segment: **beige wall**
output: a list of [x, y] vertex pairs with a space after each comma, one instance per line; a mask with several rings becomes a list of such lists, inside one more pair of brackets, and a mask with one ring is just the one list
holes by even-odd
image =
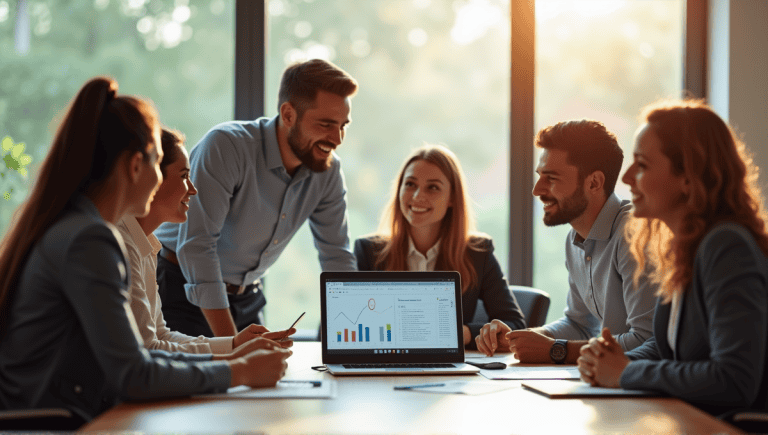
[[768, 199], [768, 0], [710, 0], [710, 16], [708, 70], [708, 100], [715, 110], [733, 126], [753, 153], [755, 162], [761, 169], [760, 183], [763, 190], [764, 199]]

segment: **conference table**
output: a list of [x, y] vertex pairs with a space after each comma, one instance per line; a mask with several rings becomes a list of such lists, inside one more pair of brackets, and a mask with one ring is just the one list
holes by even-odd
[[[81, 429], [81, 431], [117, 431], [199, 433], [328, 434], [463, 434], [467, 433], [500, 434], [582, 434], [622, 433], [653, 434], [687, 433], [694, 434], [727, 434], [742, 433], [737, 429], [678, 399], [667, 397], [632, 397], [570, 398], [552, 399], [519, 386], [519, 381], [489, 380], [480, 375], [464, 376], [374, 376], [337, 377], [311, 369], [321, 364], [321, 348], [319, 342], [296, 342], [285, 379], [334, 380], [337, 388], [335, 397], [326, 399], [251, 399], [189, 398], [144, 402], [125, 402], [106, 412]], [[460, 379], [481, 382], [507, 382], [512, 388], [481, 395], [439, 394], [415, 391], [394, 390], [394, 386]]]

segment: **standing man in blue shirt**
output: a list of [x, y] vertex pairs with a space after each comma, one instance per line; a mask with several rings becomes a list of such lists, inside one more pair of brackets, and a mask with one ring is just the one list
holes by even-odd
[[553, 226], [569, 223], [572, 228], [566, 239], [566, 266], [570, 288], [563, 318], [538, 328], [514, 331], [497, 319], [485, 325], [476, 339], [479, 349], [489, 355], [498, 350], [514, 352], [522, 363], [576, 363], [581, 347], [592, 337], [599, 335], [603, 327], [609, 327], [624, 350], [636, 348], [652, 335], [652, 320], [655, 304], [657, 286], [641, 275], [636, 286], [633, 280], [637, 265], [630, 251], [630, 246], [624, 235], [624, 227], [630, 219], [631, 204], [626, 200], [621, 201], [613, 191], [623, 163], [623, 153], [614, 135], [600, 122], [589, 120], [576, 120], [559, 123], [539, 131], [535, 141], [536, 146], [543, 149], [536, 172], [540, 175], [532, 193], [544, 203], [544, 225]]
[[260, 279], [278, 258], [298, 229], [308, 219], [323, 270], [356, 270], [356, 260], [350, 248], [347, 220], [346, 189], [339, 159], [334, 151], [342, 142], [351, 119], [351, 97], [357, 92], [357, 82], [347, 73], [329, 62], [317, 59], [289, 66], [282, 76], [278, 99], [279, 116], [244, 122], [234, 121], [217, 125], [206, 134], [190, 153], [191, 177], [199, 192], [179, 207], [189, 207], [187, 223], [163, 224], [155, 233], [163, 246], [158, 255], [158, 285], [164, 316], [169, 327], [189, 335], [230, 336], [252, 323], [263, 323], [262, 309], [266, 303], [262, 290]]

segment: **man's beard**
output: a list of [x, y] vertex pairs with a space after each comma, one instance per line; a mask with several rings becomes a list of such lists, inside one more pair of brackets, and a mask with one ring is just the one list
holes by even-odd
[[[556, 200], [558, 212], [551, 214], [545, 213], [543, 221], [546, 226], [555, 226], [568, 223], [582, 215], [588, 205], [588, 201], [581, 187], [578, 187], [572, 195], [566, 198], [561, 202]], [[544, 202], [544, 197], [540, 199]]]
[[306, 147], [302, 147], [302, 142], [305, 142], [304, 137], [299, 130], [298, 122], [289, 129], [287, 140], [290, 147], [293, 152], [301, 162], [304, 165], [314, 172], [323, 172], [331, 167], [332, 159], [332, 155], [325, 159], [319, 160], [314, 157], [313, 150], [316, 144], [319, 144], [331, 148], [336, 148], [327, 141], [320, 141], [310, 144]]

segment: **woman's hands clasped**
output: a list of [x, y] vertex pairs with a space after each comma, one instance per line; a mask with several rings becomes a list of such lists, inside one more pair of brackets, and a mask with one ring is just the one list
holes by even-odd
[[587, 344], [581, 347], [580, 352], [580, 356], [577, 361], [578, 367], [582, 380], [594, 386], [610, 387], [615, 388], [620, 387], [620, 379], [623, 371], [630, 361], [624, 354], [623, 350], [619, 344], [611, 334], [609, 328], [604, 328], [600, 336], [591, 338]]

